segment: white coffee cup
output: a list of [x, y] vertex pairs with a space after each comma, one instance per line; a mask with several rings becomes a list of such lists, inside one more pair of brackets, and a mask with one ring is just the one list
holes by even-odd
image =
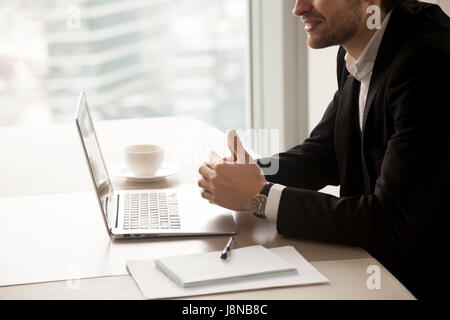
[[125, 162], [130, 170], [137, 176], [153, 176], [158, 170], [161, 166], [163, 162], [164, 156], [164, 149], [157, 145], [133, 145], [125, 148], [124, 153]]

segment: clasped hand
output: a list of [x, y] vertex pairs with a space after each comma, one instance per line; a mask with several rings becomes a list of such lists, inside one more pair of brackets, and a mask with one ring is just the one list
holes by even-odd
[[251, 204], [253, 197], [259, 193], [267, 182], [259, 167], [244, 148], [234, 129], [227, 134], [227, 143], [231, 153], [231, 157], [227, 158], [222, 158], [214, 152], [211, 152], [209, 161], [204, 163], [199, 169], [201, 177], [198, 181], [198, 185], [202, 188], [201, 196], [213, 203], [225, 208], [236, 211], [251, 211]]

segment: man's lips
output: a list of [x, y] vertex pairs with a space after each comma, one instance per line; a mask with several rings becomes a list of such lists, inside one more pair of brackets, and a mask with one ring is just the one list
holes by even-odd
[[312, 32], [316, 29], [318, 25], [322, 23], [322, 21], [320, 20], [310, 19], [306, 19], [302, 21], [305, 25], [305, 31], [308, 32]]

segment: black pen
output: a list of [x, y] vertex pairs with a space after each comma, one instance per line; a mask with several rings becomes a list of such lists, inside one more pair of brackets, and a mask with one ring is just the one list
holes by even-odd
[[229, 252], [234, 241], [234, 238], [232, 237], [231, 236], [226, 246], [223, 250], [220, 256], [220, 258], [225, 260], [226, 259], [227, 259], [228, 254], [228, 250]]

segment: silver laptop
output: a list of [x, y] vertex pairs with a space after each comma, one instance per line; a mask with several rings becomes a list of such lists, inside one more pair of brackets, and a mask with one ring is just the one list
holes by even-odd
[[77, 106], [75, 120], [99, 203], [106, 227], [111, 238], [118, 239], [150, 237], [235, 234], [236, 228], [234, 220], [230, 211], [211, 204], [207, 201], [201, 198], [197, 185], [183, 185], [176, 189], [122, 190], [114, 190], [102, 154], [95, 131], [91, 115], [88, 107], [85, 93], [81, 92]]

